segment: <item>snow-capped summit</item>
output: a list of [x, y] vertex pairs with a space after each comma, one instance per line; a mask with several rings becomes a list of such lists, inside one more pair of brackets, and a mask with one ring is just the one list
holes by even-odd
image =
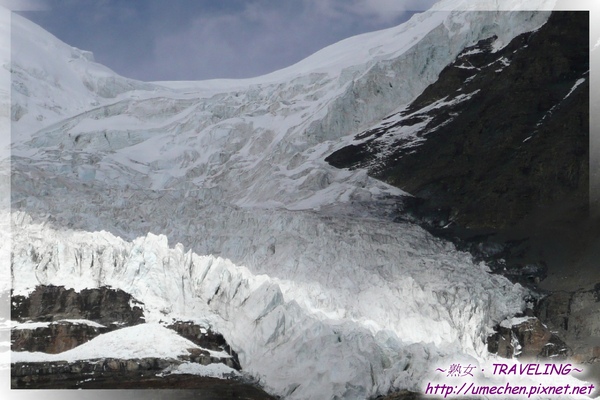
[[11, 118], [16, 123], [13, 129], [16, 132], [31, 133], [39, 128], [102, 104], [108, 99], [114, 99], [117, 95], [135, 90], [151, 90], [153, 85], [121, 77], [108, 68], [95, 62], [92, 53], [67, 45], [37, 25], [16, 14], [12, 14], [11, 19], [12, 52], [10, 63], [12, 75], [13, 103]]
[[76, 176], [108, 187], [137, 186], [159, 190], [182, 188], [189, 190], [213, 189], [229, 202], [244, 206], [302, 209], [399, 192], [358, 173], [348, 173], [331, 168], [322, 159], [350, 139], [352, 134], [377, 122], [399, 106], [408, 103], [434, 81], [441, 70], [466, 46], [493, 35], [505, 43], [518, 33], [540, 27], [548, 13], [510, 13], [429, 11], [415, 16], [408, 22], [397, 27], [348, 39], [320, 51], [291, 67], [261, 77], [236, 81], [228, 80], [147, 84], [126, 79], [93, 62], [88, 53], [69, 47], [18, 15], [13, 17], [13, 125], [14, 155], [37, 153], [32, 159], [51, 163], [60, 169], [59, 175], [69, 179]]

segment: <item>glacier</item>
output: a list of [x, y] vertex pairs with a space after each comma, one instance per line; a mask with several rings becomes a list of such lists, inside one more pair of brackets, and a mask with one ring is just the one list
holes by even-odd
[[[286, 69], [252, 79], [193, 82], [141, 82], [125, 78], [94, 62], [93, 54], [67, 45], [19, 15], [12, 15], [12, 157], [11, 190], [12, 213], [3, 210], [2, 251], [11, 251], [10, 285], [16, 294], [26, 294], [42, 283], [77, 289], [109, 286], [127, 291], [144, 304], [147, 327], [180, 319], [198, 321], [221, 333], [238, 354], [244, 373], [259, 381], [268, 392], [291, 399], [369, 398], [401, 387], [419, 391], [435, 377], [435, 367], [461, 361], [482, 365], [490, 361], [484, 342], [494, 325], [524, 309], [527, 290], [489, 272], [486, 266], [414, 224], [390, 222], [398, 197], [409, 194], [367, 176], [365, 170], [336, 170], [323, 158], [351, 142], [357, 132], [378, 122], [419, 95], [464, 48], [496, 34], [499, 47], [518, 34], [538, 28], [547, 20], [549, 12], [450, 11], [460, 1], [445, 1], [398, 27], [350, 38], [329, 47]], [[85, 354], [103, 355], [101, 347]]]

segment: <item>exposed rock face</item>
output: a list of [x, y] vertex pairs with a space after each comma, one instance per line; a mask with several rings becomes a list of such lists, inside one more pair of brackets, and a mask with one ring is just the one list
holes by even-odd
[[497, 332], [488, 339], [488, 350], [501, 356], [509, 358], [514, 356], [528, 358], [535, 358], [571, 356], [574, 361], [582, 363], [592, 363], [600, 361], [600, 284], [594, 290], [581, 290], [574, 292], [557, 292], [551, 293], [539, 300], [530, 319], [510, 327], [498, 326]]
[[30, 364], [16, 363], [11, 365], [11, 389], [104, 389], [108, 388], [131, 389], [191, 389], [184, 393], [180, 391], [161, 397], [152, 397], [169, 399], [178, 398], [227, 399], [275, 399], [253, 384], [239, 379], [231, 379], [227, 380], [183, 374], [161, 375], [162, 371], [178, 361], [150, 358], [127, 360], [110, 359], [82, 361], [72, 363], [62, 362], [28, 363]]
[[553, 293], [540, 300], [536, 314], [542, 319], [547, 322], [550, 327], [561, 335], [573, 348], [574, 357], [580, 362], [595, 362], [600, 361], [600, 284], [594, 290], [570, 292], [559, 292]]
[[[182, 355], [175, 359], [145, 358], [139, 359], [125, 359], [105, 358], [93, 360], [20, 363], [11, 363], [11, 384], [13, 389], [24, 388], [166, 388], [182, 386], [202, 390], [197, 393], [239, 393], [251, 399], [272, 398], [251, 383], [203, 377], [186, 374], [168, 374], [181, 363], [190, 363], [203, 365], [222, 364], [236, 370], [241, 370], [237, 354], [233, 352], [222, 335], [190, 322], [174, 322], [169, 328], [205, 349], [189, 348], [189, 354]], [[100, 335], [124, 327], [144, 323], [143, 312], [134, 298], [125, 292], [104, 287], [99, 289], [87, 289], [80, 292], [55, 286], [38, 286], [29, 297], [13, 296], [12, 307], [13, 319], [23, 323], [46, 322], [45, 326], [26, 324], [14, 327], [11, 331], [12, 350], [52, 353], [60, 353], [74, 348]], [[231, 356], [222, 358], [211, 354], [208, 350], [228, 352]]]
[[[241, 370], [241, 368], [237, 354], [233, 351], [222, 335], [200, 326], [189, 321], [178, 321], [166, 327], [173, 330], [183, 337], [204, 348], [216, 351], [224, 351], [231, 355], [232, 359], [223, 359], [226, 361], [226, 365], [237, 370]], [[194, 362], [204, 363], [200, 359]], [[217, 362], [221, 362], [224, 360], [216, 361]]]
[[[123, 327], [135, 325], [144, 322], [143, 311], [136, 303], [132, 296], [121, 290], [117, 290], [105, 287], [97, 289], [86, 289], [79, 292], [61, 287], [40, 285], [28, 297], [20, 296], [13, 296], [11, 309], [12, 319], [21, 322], [54, 322], [45, 327], [38, 327], [34, 329], [12, 329], [11, 334], [12, 349], [16, 351], [39, 351], [49, 353], [58, 353], [72, 349], [106, 332]], [[76, 320], [81, 319], [96, 322], [102, 326], [91, 326], [83, 323], [64, 321], [66, 319]]]
[[402, 390], [397, 392], [391, 393], [385, 396], [379, 397], [375, 400], [418, 400], [424, 398], [423, 396], [417, 393], [408, 391], [406, 390]]
[[41, 327], [34, 329], [12, 329], [11, 334], [12, 351], [19, 351], [42, 352], [54, 354], [69, 350], [82, 344], [110, 330], [109, 328], [103, 328], [77, 323], [72, 323], [64, 321], [51, 324], [47, 327]]
[[236, 357], [236, 359], [231, 358], [227, 358], [211, 357], [209, 352], [204, 350], [196, 349], [190, 349], [190, 356], [180, 356], [179, 359], [183, 361], [187, 361], [203, 365], [216, 364], [220, 363], [235, 369], [240, 370], [239, 362]]
[[481, 41], [475, 46], [465, 49], [457, 59], [443, 70], [437, 82], [431, 85], [407, 108], [389, 117], [379, 125], [357, 136], [358, 144], [344, 148], [332, 154], [326, 161], [339, 168], [367, 167], [372, 175], [427, 201], [431, 208], [447, 210], [449, 219], [464, 227], [496, 229], [514, 225], [539, 208], [567, 202], [573, 207], [580, 207], [588, 202], [589, 75], [589, 17], [587, 13], [555, 12], [544, 26], [535, 32], [520, 35], [500, 51], [493, 52], [494, 38]]
[[37, 321], [41, 322], [56, 321], [67, 319], [84, 319], [93, 321], [106, 326], [114, 325], [119, 326], [131, 326], [144, 322], [143, 311], [136, 303], [140, 304], [129, 294], [121, 290], [104, 287], [97, 289], [85, 289], [80, 292], [62, 287], [40, 285], [28, 297], [20, 296], [12, 296], [11, 318], [20, 322], [31, 321]]
[[553, 359], [564, 358], [572, 354], [572, 352], [564, 342], [536, 317], [531, 317], [510, 327], [500, 325], [497, 328], [497, 332], [488, 339], [488, 350], [493, 353], [505, 358], [511, 358], [515, 357], [526, 360], [534, 360], [552, 357]]
[[85, 374], [122, 373], [137, 371], [153, 371], [157, 373], [168, 367], [172, 363], [168, 360], [150, 358], [126, 360], [122, 360], [110, 358], [95, 360], [89, 360], [73, 362], [62, 361], [31, 363], [13, 363], [11, 366], [11, 375], [13, 379], [13, 387], [26, 387], [34, 384], [41, 376], [54, 375], [58, 376], [72, 374], [76, 375], [82, 378]]

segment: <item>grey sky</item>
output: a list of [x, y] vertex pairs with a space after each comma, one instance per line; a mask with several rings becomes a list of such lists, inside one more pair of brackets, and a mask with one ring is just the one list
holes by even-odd
[[324, 47], [350, 36], [393, 26], [405, 21], [416, 11], [421, 11], [431, 6], [435, 0], [171, 0], [36, 0], [36, 4], [44, 4], [46, 9], [19, 13], [37, 23], [70, 45], [94, 52], [97, 61], [108, 66], [122, 75], [140, 80], [192, 80], [216, 78], [236, 78], [256, 76], [288, 66]]

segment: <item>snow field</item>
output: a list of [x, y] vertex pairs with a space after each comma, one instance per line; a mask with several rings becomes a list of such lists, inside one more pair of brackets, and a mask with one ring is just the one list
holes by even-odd
[[[203, 349], [197, 345], [158, 323], [148, 323], [120, 329], [100, 335], [92, 340], [70, 350], [56, 354], [51, 354], [40, 352], [11, 352], [11, 362], [72, 361], [105, 358], [134, 359], [139, 358], [154, 358], [175, 359], [180, 355], [189, 354], [188, 349]], [[214, 357], [229, 357], [226, 353], [209, 351]]]

